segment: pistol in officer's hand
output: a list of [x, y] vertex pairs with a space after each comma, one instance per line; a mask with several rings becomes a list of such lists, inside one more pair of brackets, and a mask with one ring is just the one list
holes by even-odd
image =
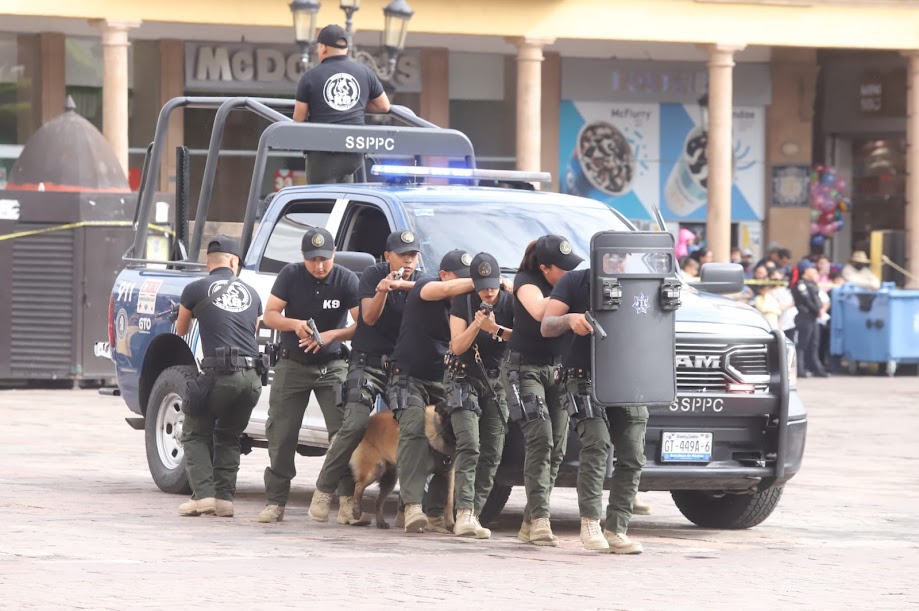
[[297, 336], [302, 340], [310, 339], [312, 335], [311, 330], [307, 321], [302, 320], [298, 322], [298, 323], [294, 331]]
[[572, 331], [578, 335], [583, 336], [589, 335], [594, 332], [594, 327], [587, 319], [585, 314], [578, 314], [576, 313], [571, 315], [569, 325]]

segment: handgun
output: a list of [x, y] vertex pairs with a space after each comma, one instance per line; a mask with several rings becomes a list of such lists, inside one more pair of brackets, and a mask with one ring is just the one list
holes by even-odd
[[321, 347], [325, 344], [323, 340], [314, 319], [310, 318], [307, 322], [310, 328], [311, 334], [313, 341]]
[[393, 278], [394, 280], [398, 279], [402, 279], [405, 271], [405, 267], [400, 267], [397, 271], [393, 273]]
[[599, 336], [601, 340], [606, 339], [607, 337], [607, 333], [602, 326], [594, 317], [590, 311], [585, 312], [585, 318], [588, 323], [592, 326], [594, 330]]
[[486, 316], [492, 313], [493, 309], [494, 306], [483, 301], [479, 306], [479, 310], [485, 312]]

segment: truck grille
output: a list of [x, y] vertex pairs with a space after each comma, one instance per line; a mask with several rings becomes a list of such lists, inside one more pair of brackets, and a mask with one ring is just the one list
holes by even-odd
[[677, 387], [679, 393], [695, 393], [706, 392], [721, 393], [726, 392], [728, 384], [741, 383], [754, 385], [756, 393], [767, 393], [770, 377], [769, 372], [767, 346], [763, 344], [687, 343], [676, 342], [677, 369]]

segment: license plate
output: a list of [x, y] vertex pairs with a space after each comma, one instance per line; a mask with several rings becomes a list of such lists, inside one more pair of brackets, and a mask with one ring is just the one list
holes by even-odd
[[663, 432], [661, 458], [665, 462], [707, 462], [711, 460], [713, 443], [713, 434], [700, 432]]

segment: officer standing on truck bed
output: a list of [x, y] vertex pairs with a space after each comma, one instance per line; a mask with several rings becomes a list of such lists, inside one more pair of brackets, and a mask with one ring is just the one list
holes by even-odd
[[[644, 454], [646, 425], [649, 417], [647, 407], [606, 407], [593, 402], [591, 395], [592, 365], [591, 361], [593, 328], [584, 315], [590, 308], [590, 269], [570, 271], [554, 286], [541, 323], [541, 332], [546, 337], [557, 337], [570, 331], [576, 334], [565, 350], [563, 360], [567, 410], [581, 441], [577, 487], [581, 524], [580, 540], [586, 549], [621, 554], [637, 554], [642, 552], [642, 544], [628, 539], [627, 532], [645, 458]], [[616, 459], [604, 529], [599, 528], [603, 489], [611, 441], [616, 449]], [[608, 274], [623, 270], [603, 269]]]
[[446, 400], [456, 441], [456, 455], [454, 460], [456, 523], [453, 534], [481, 539], [490, 538], [491, 532], [480, 524], [478, 517], [492, 489], [496, 470], [501, 460], [507, 428], [508, 411], [506, 399], [505, 378], [502, 365], [513, 324], [513, 296], [501, 287], [500, 269], [497, 260], [490, 254], [480, 253], [471, 260], [470, 273], [476, 292], [455, 298], [450, 312], [451, 350], [453, 356], [447, 366], [445, 381]]
[[394, 411], [400, 430], [397, 458], [397, 467], [401, 499], [404, 506], [404, 532], [420, 532], [431, 527], [438, 532], [448, 532], [443, 514], [445, 489], [442, 474], [436, 473], [428, 489], [429, 510], [434, 521], [430, 523], [422, 507], [427, 477], [432, 469], [432, 456], [425, 430], [425, 406], [445, 402], [444, 388], [445, 362], [450, 340], [449, 313], [452, 298], [474, 291], [473, 281], [469, 277], [471, 256], [463, 250], [451, 250], [440, 261], [439, 278], [427, 277], [419, 280], [407, 298], [402, 324], [393, 354], [392, 378], [388, 394], [390, 408]]
[[[318, 35], [317, 52], [321, 63], [304, 73], [298, 83], [293, 119], [300, 122], [364, 125], [365, 111], [387, 113], [390, 109], [390, 102], [378, 77], [370, 68], [349, 58], [347, 33], [339, 25], [330, 24], [323, 28]], [[308, 184], [340, 183], [353, 182], [353, 173], [363, 164], [363, 155], [358, 153], [310, 152], [307, 156], [306, 172]]]
[[[296, 473], [295, 458], [302, 421], [311, 393], [315, 394], [323, 414], [330, 441], [341, 428], [343, 417], [342, 387], [348, 368], [342, 356], [342, 341], [351, 340], [356, 325], [346, 325], [349, 312], [356, 321], [358, 314], [358, 278], [352, 271], [334, 264], [334, 238], [325, 228], [312, 227], [303, 235], [301, 247], [304, 261], [287, 264], [277, 276], [266, 307], [265, 324], [281, 332], [280, 358], [275, 367], [266, 426], [270, 461], [264, 476], [268, 504], [258, 516], [258, 522], [276, 522], [283, 518], [291, 481]], [[352, 520], [354, 483], [349, 474], [343, 474], [335, 481], [340, 497], [339, 523], [348, 523]]]
[[176, 335], [183, 336], [188, 333], [193, 318], [197, 318], [204, 357], [201, 363], [202, 373], [190, 382], [183, 408], [185, 416], [182, 434], [188, 480], [192, 489], [192, 499], [182, 504], [177, 511], [184, 516], [215, 514], [221, 517], [233, 517], [233, 503], [240, 460], [240, 437], [260, 396], [262, 386], [261, 374], [268, 371], [260, 356], [255, 336], [262, 310], [261, 301], [255, 289], [236, 278], [239, 268], [240, 247], [237, 241], [223, 235], [212, 238], [207, 247], [208, 276], [188, 284], [182, 292], [176, 322]]
[[332, 493], [342, 479], [351, 476], [350, 461], [352, 454], [363, 438], [376, 400], [385, 394], [389, 378], [390, 360], [399, 332], [407, 296], [421, 275], [415, 270], [419, 260], [420, 243], [412, 231], [397, 231], [388, 235], [384, 255], [385, 261], [367, 268], [362, 273], [358, 290], [359, 313], [355, 318], [357, 326], [351, 345], [350, 363], [344, 390], [345, 394], [344, 420], [335, 441], [329, 449], [317, 480], [309, 511], [310, 518], [324, 523], [328, 518]]

